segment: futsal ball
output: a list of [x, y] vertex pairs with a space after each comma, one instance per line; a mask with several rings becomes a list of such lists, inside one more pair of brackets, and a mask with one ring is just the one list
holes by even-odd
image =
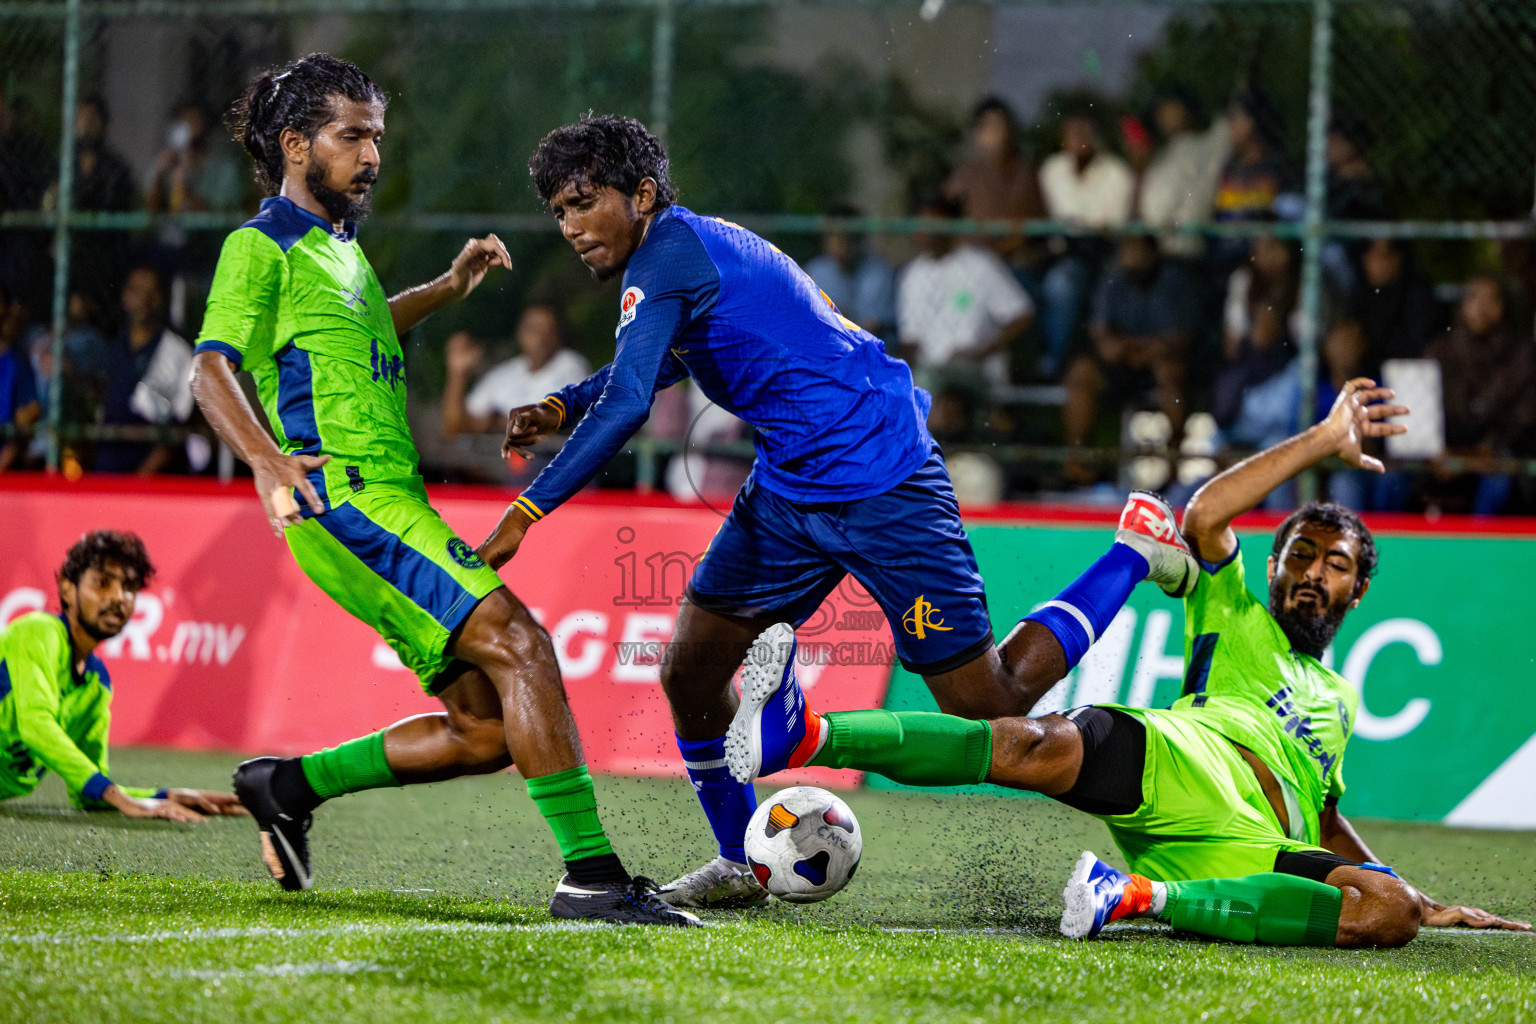
[[856, 819], [846, 803], [828, 791], [816, 787], [802, 786], [783, 790], [758, 806], [748, 825], [744, 844], [748, 863], [758, 881], [773, 895], [788, 902], [809, 903], [827, 899], [845, 887], [855, 874], [862, 852], [862, 836]]

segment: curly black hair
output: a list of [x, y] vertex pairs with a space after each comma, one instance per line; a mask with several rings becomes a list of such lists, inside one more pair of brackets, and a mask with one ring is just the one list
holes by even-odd
[[1372, 534], [1355, 511], [1337, 503], [1313, 501], [1295, 510], [1278, 528], [1273, 541], [1272, 554], [1278, 558], [1286, 544], [1298, 528], [1304, 524], [1313, 524], [1352, 534], [1357, 538], [1359, 547], [1357, 562], [1359, 571], [1357, 589], [1376, 574], [1378, 566], [1378, 552]]
[[362, 103], [376, 102], [388, 105], [385, 93], [358, 66], [323, 53], [312, 53], [278, 69], [268, 69], [254, 79], [226, 116], [226, 122], [236, 141], [242, 144], [253, 159], [257, 182], [269, 196], [278, 194], [283, 180], [283, 153], [279, 142], [283, 129], [292, 127], [312, 141], [320, 129], [337, 117], [333, 97], [340, 96]]
[[653, 178], [657, 187], [656, 209], [662, 209], [675, 203], [675, 192], [669, 176], [669, 159], [664, 145], [640, 121], [621, 115], [596, 115], [589, 111], [576, 122], [556, 128], [545, 135], [528, 162], [538, 196], [546, 204], [567, 185], [610, 187], [626, 195], [633, 195], [644, 178]]
[[114, 563], [125, 572], [127, 588], [136, 591], [148, 586], [156, 576], [156, 570], [150, 560], [143, 542], [136, 534], [111, 530], [98, 530], [83, 535], [68, 551], [64, 563], [57, 573], [58, 582], [68, 581], [77, 585], [86, 571], [92, 569], [102, 570], [110, 563]]

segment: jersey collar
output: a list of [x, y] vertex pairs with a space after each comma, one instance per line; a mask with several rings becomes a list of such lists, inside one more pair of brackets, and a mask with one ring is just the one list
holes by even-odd
[[320, 228], [338, 240], [349, 242], [355, 240], [358, 225], [351, 220], [344, 221], [341, 232], [336, 230], [333, 223], [304, 209], [285, 196], [274, 196], [263, 200], [260, 205], [260, 212], [266, 212], [274, 206], [280, 206], [280, 211]]

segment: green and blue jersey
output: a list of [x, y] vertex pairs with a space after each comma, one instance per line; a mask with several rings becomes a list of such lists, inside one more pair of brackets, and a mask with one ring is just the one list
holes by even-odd
[[416, 482], [418, 457], [407, 423], [403, 357], [384, 291], [356, 240], [355, 226], [348, 221], [341, 230], [282, 196], [265, 199], [258, 215], [227, 237], [220, 255], [196, 352], [217, 351], [252, 373], [268, 419], [285, 454], [333, 455], [328, 465], [309, 474], [327, 509], [343, 505], [370, 482]]

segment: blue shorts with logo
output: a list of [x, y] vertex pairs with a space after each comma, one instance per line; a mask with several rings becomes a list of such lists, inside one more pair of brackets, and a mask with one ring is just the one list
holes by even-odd
[[898, 657], [906, 669], [927, 677], [959, 668], [994, 644], [983, 584], [941, 453], [935, 444], [926, 463], [890, 491], [864, 499], [831, 503], [794, 502], [767, 490], [750, 477], [689, 583], [686, 597], [697, 606], [720, 614], [804, 624], [847, 574], [856, 578], [879, 604], [892, 627]]

